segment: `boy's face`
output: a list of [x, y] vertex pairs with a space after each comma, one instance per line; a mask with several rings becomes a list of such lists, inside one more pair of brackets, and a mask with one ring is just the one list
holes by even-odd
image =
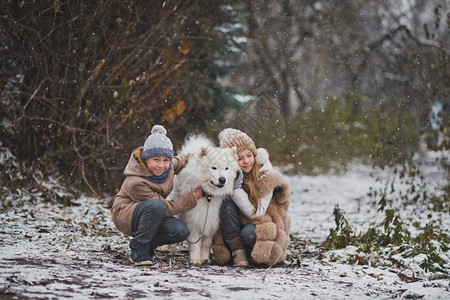
[[238, 153], [238, 163], [243, 173], [249, 173], [251, 170], [255, 162], [255, 158], [252, 152], [248, 149], [245, 149]]
[[170, 164], [170, 160], [168, 157], [164, 156], [154, 156], [149, 158], [146, 162], [146, 164], [151, 173], [156, 176], [160, 176], [161, 175], [169, 169]]

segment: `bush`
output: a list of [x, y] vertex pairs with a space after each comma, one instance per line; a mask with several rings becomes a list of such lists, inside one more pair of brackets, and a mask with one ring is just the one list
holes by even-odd
[[42, 171], [49, 173], [55, 168], [74, 186], [84, 185], [89, 190], [98, 194], [111, 191], [116, 181], [121, 181], [124, 167], [133, 148], [142, 145], [154, 124], [164, 124], [175, 139], [209, 122], [205, 115], [214, 117], [221, 114], [227, 103], [226, 90], [217, 83], [216, 51], [226, 52], [226, 38], [214, 29], [227, 22], [234, 11], [223, 10], [220, 3], [197, 1], [169, 1], [115, 0], [106, 2], [96, 1], [1, 1], [0, 38], [1, 43], [0, 60], [15, 68], [8, 74], [0, 67], [0, 87], [5, 87], [2, 91], [0, 105], [4, 146], [12, 150], [18, 161], [38, 161]]
[[[450, 236], [441, 226], [442, 219], [432, 219], [432, 215], [428, 215], [428, 221], [425, 225], [415, 224], [415, 235], [411, 234], [409, 228], [414, 226], [400, 217], [400, 213], [391, 207], [391, 203], [384, 194], [378, 203], [379, 208], [377, 213], [384, 213], [384, 219], [381, 226], [373, 225], [364, 232], [356, 233], [345, 218], [345, 214], [337, 205], [333, 213], [335, 217], [336, 227], [330, 229], [330, 233], [325, 242], [325, 247], [332, 249], [341, 249], [351, 245], [357, 247], [357, 255], [352, 254], [347, 258], [343, 258], [343, 262], [365, 264], [376, 267], [380, 266], [385, 267], [393, 266], [408, 267], [419, 262], [415, 269], [420, 269], [421, 274], [430, 273], [429, 279], [450, 278], [449, 266], [450, 258], [448, 253], [450, 240]], [[383, 254], [375, 259], [374, 253]]]
[[328, 97], [323, 105], [319, 105], [307, 111], [301, 112], [296, 116], [283, 120], [269, 100], [263, 98], [256, 110], [250, 106], [246, 112], [242, 112], [238, 117], [241, 121], [232, 124], [250, 134], [256, 141], [259, 146], [267, 148], [275, 165], [283, 166], [285, 170], [291, 173], [316, 174], [331, 171], [345, 170], [347, 165], [351, 162], [361, 162], [383, 167], [411, 161], [413, 156], [419, 149], [420, 134], [418, 128], [418, 124], [413, 114], [407, 111], [383, 105], [375, 107], [370, 106], [370, 101], [358, 93], [348, 93], [338, 97]]

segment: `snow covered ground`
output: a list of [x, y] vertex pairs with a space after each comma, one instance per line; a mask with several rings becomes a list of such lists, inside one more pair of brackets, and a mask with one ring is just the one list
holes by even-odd
[[[387, 178], [390, 173], [356, 165], [347, 174], [333, 175], [288, 177], [292, 190], [291, 205], [289, 211], [292, 221], [291, 235], [295, 241], [289, 251], [289, 258], [285, 265], [268, 268], [253, 268], [247, 269], [213, 266], [198, 268], [187, 263], [187, 245], [178, 243], [170, 252], [158, 252], [154, 267], [136, 268], [128, 262], [128, 240], [116, 231], [110, 219], [110, 214], [103, 201], [85, 197], [73, 201], [75, 205], [56, 205], [32, 199], [27, 193], [22, 195], [24, 205], [20, 205], [0, 214], [0, 299], [111, 299], [151, 298], [172, 299], [378, 299], [402, 298], [407, 299], [450, 299], [449, 280], [430, 280], [408, 283], [401, 281], [397, 274], [401, 270], [390, 268], [376, 268], [358, 265], [348, 265], [317, 258], [324, 255], [321, 246], [334, 224], [333, 209], [337, 203], [346, 213], [346, 217], [352, 225], [362, 228], [372, 222], [377, 210], [372, 199], [366, 195], [370, 188], [375, 189], [383, 185], [376, 178]], [[434, 165], [427, 169], [427, 176], [432, 184], [439, 184], [441, 175]], [[444, 226], [450, 227], [448, 215]], [[34, 197], [42, 196], [39, 189]], [[353, 251], [349, 248], [342, 251]]]

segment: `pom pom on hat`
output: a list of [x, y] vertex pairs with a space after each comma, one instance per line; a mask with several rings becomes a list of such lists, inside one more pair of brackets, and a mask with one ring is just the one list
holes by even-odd
[[231, 128], [223, 129], [219, 134], [219, 140], [221, 148], [228, 148], [235, 147], [238, 153], [243, 150], [248, 149], [256, 156], [257, 154], [257, 150], [254, 141], [245, 133], [239, 130]]
[[144, 144], [144, 149], [141, 155], [141, 159], [145, 161], [151, 157], [156, 156], [165, 156], [171, 159], [173, 158], [173, 145], [170, 139], [166, 136], [167, 132], [163, 126], [159, 125], [154, 125], [151, 131], [151, 133], [147, 138]]
[[151, 134], [155, 134], [157, 133], [165, 135], [167, 135], [167, 130], [161, 125], [154, 125], [151, 131]]

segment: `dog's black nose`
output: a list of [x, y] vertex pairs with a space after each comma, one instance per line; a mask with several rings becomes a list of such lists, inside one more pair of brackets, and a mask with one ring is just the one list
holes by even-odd
[[219, 181], [221, 184], [225, 184], [226, 180], [226, 178], [225, 177], [221, 177], [220, 176]]

